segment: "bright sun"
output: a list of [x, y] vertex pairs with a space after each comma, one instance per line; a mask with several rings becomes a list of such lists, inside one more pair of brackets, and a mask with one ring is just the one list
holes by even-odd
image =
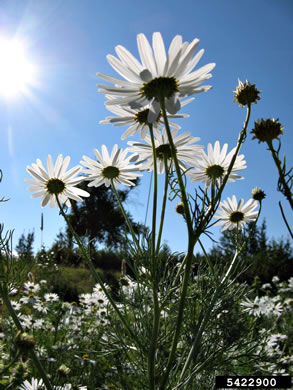
[[27, 92], [29, 85], [33, 83], [34, 79], [34, 68], [26, 56], [24, 45], [20, 41], [14, 40], [5, 40], [0, 38], [0, 95], [9, 98], [21, 93]]

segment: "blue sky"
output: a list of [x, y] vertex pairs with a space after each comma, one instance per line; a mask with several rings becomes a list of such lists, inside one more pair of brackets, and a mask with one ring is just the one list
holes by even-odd
[[[0, 36], [23, 40], [26, 44], [28, 56], [37, 69], [35, 82], [26, 94], [19, 94], [9, 99], [0, 96], [0, 166], [4, 176], [0, 188], [0, 197], [10, 198], [9, 202], [1, 204], [0, 221], [8, 229], [14, 229], [14, 245], [22, 233], [35, 232], [35, 248], [39, 248], [41, 243], [40, 230], [41, 211], [44, 213], [44, 244], [49, 247], [64, 224], [57, 209], [41, 208], [39, 199], [32, 199], [23, 180], [29, 176], [24, 168], [39, 158], [44, 162], [50, 153], [55, 160], [59, 153], [71, 156], [71, 166], [78, 164], [84, 154], [93, 158], [93, 149], [105, 144], [109, 149], [116, 143], [125, 148], [127, 143], [120, 138], [124, 128], [117, 128], [110, 125], [99, 125], [99, 121], [110, 115], [104, 105], [105, 97], [97, 91], [96, 84], [103, 81], [96, 76], [97, 72], [117, 76], [106, 60], [106, 54], [115, 54], [114, 47], [119, 44], [123, 45], [137, 57], [136, 35], [143, 32], [150, 41], [153, 32], [160, 30], [167, 48], [175, 34], [181, 34], [184, 40], [200, 39], [199, 48], [206, 49], [200, 65], [216, 61], [216, 68], [212, 71], [213, 77], [208, 83], [214, 86], [211, 91], [197, 95], [196, 100], [185, 108], [184, 112], [190, 114], [190, 118], [179, 120], [183, 130], [201, 138], [200, 144], [205, 145], [219, 140], [221, 144], [227, 142], [230, 150], [235, 144], [245, 117], [245, 110], [232, 101], [238, 78], [249, 81], [262, 91], [261, 100], [253, 107], [249, 130], [257, 118], [277, 117], [285, 127], [282, 139], [282, 152], [287, 154], [288, 165], [292, 165], [293, 127], [292, 109], [293, 5], [292, 0], [249, 0], [245, 1], [217, 0], [150, 1], [146, 2], [109, 0], [51, 0], [33, 1], [3, 0], [0, 4]], [[245, 180], [230, 184], [225, 188], [224, 197], [235, 195], [248, 201], [255, 186], [262, 187], [267, 194], [261, 219], [266, 218], [269, 237], [287, 237], [287, 232], [278, 208], [278, 201], [281, 200], [292, 226], [292, 213], [281, 193], [277, 192], [277, 175], [275, 166], [264, 144], [259, 144], [248, 135], [241, 152], [245, 154], [248, 168], [243, 172]], [[168, 207], [165, 233], [163, 237], [174, 251], [184, 251], [186, 246], [185, 228], [180, 218], [174, 211], [174, 201]], [[137, 221], [144, 221], [148, 188], [150, 180], [149, 174], [145, 174], [139, 187], [132, 192], [127, 206]], [[216, 227], [212, 231], [218, 238], [220, 230]], [[207, 239], [203, 241], [208, 248], [211, 244]]]

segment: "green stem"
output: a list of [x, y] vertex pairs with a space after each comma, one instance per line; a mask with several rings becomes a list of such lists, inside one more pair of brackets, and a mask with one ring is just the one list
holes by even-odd
[[160, 310], [157, 291], [157, 284], [153, 282], [153, 294], [154, 310], [153, 325], [151, 342], [148, 359], [148, 368], [149, 378], [150, 390], [154, 390], [156, 385], [155, 370], [155, 366], [156, 354], [158, 338], [160, 319]]
[[289, 225], [285, 215], [280, 201], [279, 200], [279, 205], [282, 216], [291, 237], [293, 240], [293, 234], [291, 229]]
[[158, 286], [156, 270], [157, 270], [156, 263], [156, 229], [157, 207], [157, 158], [156, 151], [155, 142], [152, 125], [149, 125], [149, 127], [152, 145], [153, 162], [154, 170], [153, 206], [152, 223], [151, 262], [152, 260], [152, 288], [153, 292], [154, 312], [152, 333], [151, 342], [148, 359], [148, 370], [150, 390], [154, 390], [156, 385], [155, 376], [155, 361], [159, 329], [160, 311], [157, 292]]
[[215, 207], [220, 199], [239, 152], [241, 146], [246, 136], [247, 128], [250, 116], [251, 108], [249, 104], [247, 108], [247, 113], [243, 128], [240, 134], [235, 152], [232, 158], [228, 169], [222, 184], [214, 198], [212, 205], [200, 224], [196, 232], [193, 232], [192, 221], [190, 215], [186, 193], [185, 191], [173, 141], [166, 113], [164, 99], [161, 99], [161, 106], [169, 142], [175, 167], [183, 202], [186, 215], [186, 220], [188, 231], [188, 249], [185, 260], [186, 262], [178, 313], [176, 328], [168, 361], [163, 379], [160, 388], [162, 390], [164, 389], [168, 379], [169, 373], [172, 367], [174, 359], [180, 332], [187, 289], [188, 280], [190, 275], [194, 246], [209, 221], [211, 216], [215, 213]]
[[[220, 294], [223, 289], [228, 278], [232, 272], [234, 265], [239, 255], [244, 249], [250, 236], [251, 236], [253, 229], [251, 229], [250, 233], [247, 238], [246, 243], [245, 241], [239, 249], [240, 250], [236, 250], [233, 258], [230, 265], [218, 287], [217, 287], [209, 305], [201, 322], [194, 341], [184, 366], [181, 373], [179, 380], [182, 380], [192, 360], [198, 351], [200, 346], [201, 337], [212, 312], [213, 308], [217, 301]], [[258, 214], [256, 219], [253, 226], [255, 226], [259, 218], [261, 212], [262, 204], [263, 203], [259, 202], [260, 206]]]
[[[9, 313], [13, 320], [16, 327], [19, 331], [23, 333], [25, 331], [24, 330], [12, 306], [9, 298], [7, 293], [3, 288], [0, 282], [0, 291], [3, 301], [9, 312]], [[41, 378], [42, 378], [47, 390], [53, 390], [53, 388], [47, 376], [45, 371], [34, 350], [31, 350], [30, 353], [33, 363], [37, 369]]]
[[173, 139], [168, 121], [165, 105], [164, 99], [162, 99], [161, 103], [161, 107], [162, 111], [167, 134], [170, 147], [172, 156], [172, 160], [174, 164], [178, 181], [178, 182], [180, 188], [182, 200], [184, 207], [185, 216], [187, 225], [188, 232], [190, 235], [193, 231], [192, 221], [189, 208], [188, 201], [184, 184], [181, 171], [177, 157], [176, 149], [174, 144]]
[[223, 179], [222, 185], [220, 187], [217, 193], [211, 203], [211, 206], [209, 210], [205, 216], [202, 220], [198, 228], [200, 232], [204, 229], [206, 224], [210, 220], [211, 216], [215, 213], [216, 209], [216, 207], [221, 198], [222, 193], [229, 178], [231, 172], [235, 163], [237, 157], [239, 153], [241, 146], [245, 139], [246, 135], [251, 112], [251, 105], [247, 105], [247, 111], [245, 121], [242, 129], [239, 136], [237, 143], [236, 149], [232, 158], [226, 174]]
[[122, 204], [122, 202], [121, 202], [117, 191], [112, 180], [112, 188], [115, 195], [121, 211], [124, 217], [127, 224], [129, 230], [136, 245], [138, 251], [141, 252], [140, 250], [140, 246], [135, 233], [133, 229], [132, 225]]
[[287, 199], [292, 209], [293, 209], [293, 201], [292, 194], [288, 185], [285, 179], [283, 169], [282, 171], [281, 163], [275, 150], [274, 149], [272, 141], [267, 141], [267, 143], [273, 158], [278, 171], [279, 177], [279, 182], [283, 187], [283, 193]]
[[169, 125], [166, 111], [164, 98], [162, 98], [160, 102], [167, 134], [172, 156], [172, 159], [175, 167], [177, 178], [181, 193], [181, 197], [184, 207], [185, 217], [187, 225], [188, 235], [188, 246], [185, 261], [185, 269], [182, 286], [175, 330], [166, 368], [164, 374], [160, 387], [161, 390], [165, 388], [174, 361], [182, 324], [183, 320], [183, 312], [184, 310], [188, 284], [190, 275], [193, 256], [193, 251], [195, 243], [193, 236], [194, 235], [192, 221], [189, 208], [188, 201], [177, 156], [177, 155]]
[[17, 361], [21, 354], [19, 349], [16, 353], [15, 357], [12, 360], [9, 364], [2, 369], [2, 371], [0, 371], [0, 376], [3, 376], [6, 371], [8, 371], [11, 366]]
[[120, 320], [123, 324], [131, 337], [135, 342], [138, 347], [141, 348], [139, 341], [134, 333], [127, 323], [108, 291], [105, 287], [103, 282], [100, 276], [96, 271], [94, 266], [87, 251], [84, 247], [75, 231], [74, 230], [61, 205], [57, 194], [56, 199], [61, 213], [65, 220], [73, 236], [74, 237], [79, 248], [82, 256], [86, 261], [89, 268], [93, 276], [96, 281], [101, 287], [113, 308], [117, 314]]
[[205, 258], [206, 259], [210, 269], [213, 275], [214, 279], [215, 282], [216, 280], [216, 276], [214, 268], [206, 251], [200, 239], [198, 239], [198, 243], [199, 243], [202, 250], [204, 254]]
[[156, 253], [158, 253], [160, 249], [161, 238], [163, 229], [165, 214], [167, 198], [168, 186], [168, 181], [169, 169], [166, 156], [164, 156], [165, 174], [165, 178], [164, 193], [163, 198], [161, 215], [157, 243], [156, 249]]
[[156, 225], [157, 205], [157, 160], [155, 142], [154, 138], [152, 125], [149, 125], [150, 135], [151, 135], [152, 149], [153, 158], [154, 174], [154, 178], [153, 199], [153, 204], [152, 225], [152, 260], [153, 272], [155, 269], [155, 253], [156, 229]]

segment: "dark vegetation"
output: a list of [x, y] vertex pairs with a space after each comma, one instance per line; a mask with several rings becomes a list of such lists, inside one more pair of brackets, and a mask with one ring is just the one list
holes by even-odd
[[[110, 188], [102, 187], [86, 187], [92, 195], [81, 203], [72, 202], [72, 207], [67, 213], [72, 226], [82, 239], [90, 252], [93, 263], [104, 279], [112, 288], [114, 293], [118, 285], [122, 261], [125, 257], [127, 238], [127, 227], [116, 200]], [[77, 301], [79, 293], [90, 292], [95, 284], [91, 275], [80, 255], [68, 227], [64, 232], [60, 232], [51, 248], [47, 250], [43, 249], [34, 257], [33, 249], [34, 234], [22, 235], [16, 247], [18, 256], [31, 260], [35, 260], [40, 266], [35, 276], [37, 280], [46, 279], [50, 285], [53, 292], [58, 293], [63, 300], [70, 301]], [[273, 276], [278, 276], [281, 281], [286, 280], [293, 275], [293, 249], [289, 239], [268, 239], [265, 220], [261, 225], [255, 227], [253, 231], [251, 226], [247, 226], [245, 234], [248, 239], [247, 244], [240, 257], [241, 271], [238, 281], [245, 282], [256, 287], [271, 281]], [[235, 233], [226, 231], [208, 253], [211, 262], [224, 264], [230, 261], [234, 253], [236, 238]], [[133, 217], [129, 215], [136, 233], [146, 235], [149, 230], [143, 225], [133, 222]], [[119, 191], [121, 201], [126, 202], [131, 189]], [[162, 249], [164, 256], [170, 256], [171, 252], [166, 244]], [[196, 272], [196, 266], [203, 256], [196, 254], [194, 272]], [[175, 263], [181, 260], [182, 255], [172, 255]], [[130, 268], [127, 273], [131, 273]]]

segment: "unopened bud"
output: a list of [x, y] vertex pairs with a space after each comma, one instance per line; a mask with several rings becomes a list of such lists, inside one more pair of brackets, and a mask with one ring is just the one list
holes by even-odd
[[252, 190], [252, 197], [254, 200], [261, 201], [266, 197], [266, 195], [262, 189], [258, 187], [257, 187]]
[[19, 331], [16, 336], [15, 339], [15, 343], [18, 348], [23, 351], [26, 351], [33, 350], [36, 344], [36, 341], [33, 336], [25, 332], [22, 333]]
[[58, 372], [61, 376], [66, 377], [67, 377], [71, 370], [64, 364], [63, 364], [58, 368]]
[[238, 85], [236, 91], [234, 91], [234, 95], [235, 99], [234, 98], [233, 102], [238, 102], [240, 106], [244, 106], [249, 105], [253, 103], [256, 104], [258, 99], [259, 101], [261, 97], [257, 96], [262, 92], [257, 90], [255, 84], [251, 85], [247, 79], [245, 83], [243, 83], [239, 78], [238, 80], [239, 84]]
[[258, 139], [259, 143], [262, 142], [272, 142], [273, 139], [278, 139], [279, 136], [283, 134], [283, 128], [284, 128], [279, 121], [279, 119], [269, 119], [271, 118], [266, 119], [256, 120], [254, 129], [252, 129], [251, 134], [253, 134], [253, 139]]
[[176, 212], [181, 215], [184, 215], [184, 206], [182, 202], [180, 204], [179, 202], [176, 206]]

